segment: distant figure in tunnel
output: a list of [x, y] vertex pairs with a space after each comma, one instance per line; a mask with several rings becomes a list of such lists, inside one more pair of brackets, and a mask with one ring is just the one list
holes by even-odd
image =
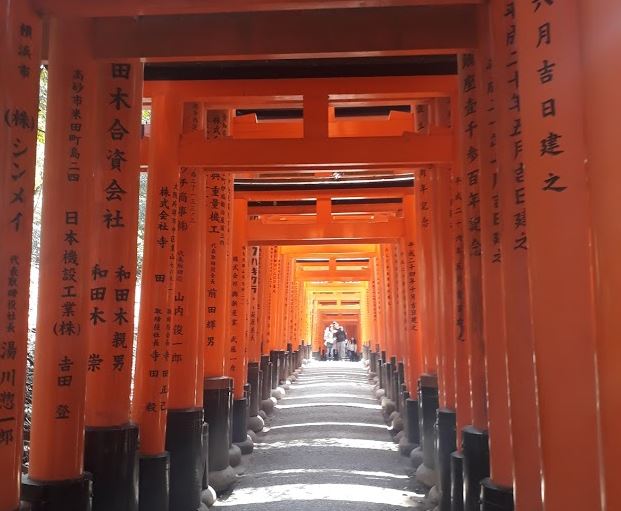
[[348, 356], [350, 361], [354, 362], [358, 361], [357, 347], [357, 343], [356, 339], [353, 337], [347, 341], [347, 348]]
[[347, 359], [346, 346], [346, 342], [347, 336], [344, 327], [340, 325], [336, 322], [334, 322], [333, 325], [335, 329], [334, 338], [335, 336], [336, 351], [338, 356], [338, 360], [343, 361]]
[[324, 344], [326, 348], [327, 354], [327, 360], [334, 360], [334, 351], [333, 347], [334, 343], [334, 332], [332, 328], [332, 325], [328, 325], [324, 331]]

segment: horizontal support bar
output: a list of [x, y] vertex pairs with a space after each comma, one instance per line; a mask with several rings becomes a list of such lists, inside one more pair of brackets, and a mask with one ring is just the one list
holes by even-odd
[[305, 244], [310, 245], [332, 243], [346, 244], [373, 243], [380, 243], [396, 241], [404, 235], [404, 220], [397, 218], [389, 218], [386, 222], [368, 223], [346, 223], [312, 224], [292, 224], [284, 222], [280, 224], [264, 224], [259, 221], [249, 221], [247, 234], [248, 238], [248, 245], [294, 245]]
[[255, 169], [284, 166], [291, 168], [310, 166], [323, 167], [332, 167], [340, 165], [362, 167], [369, 164], [394, 165], [426, 165], [452, 162], [453, 153], [453, 135], [424, 135], [408, 134], [401, 137], [302, 139], [242, 140], [227, 139], [209, 140], [192, 136], [182, 136], [179, 148], [180, 166], [201, 166], [220, 170], [226, 168]]
[[[359, 8], [361, 3], [359, 0], [209, 0], [107, 0], [103, 2], [99, 0], [31, 0], [37, 12], [45, 16], [66, 17], [152, 16], [157, 15], [217, 13], [255, 11], [330, 9]], [[420, 5], [456, 4], [477, 4], [482, 0], [365, 0], [364, 5], [368, 7], [378, 7]]]
[[142, 58], [153, 61], [164, 60], [199, 60], [204, 61], [290, 59], [328, 57], [353, 57], [452, 54], [476, 47], [475, 20], [475, 9], [469, 5], [453, 6], [405, 6], [390, 8], [370, 8], [327, 10], [193, 14], [123, 17], [118, 17], [120, 13], [110, 13], [109, 17], [96, 19], [94, 23], [94, 54], [99, 59], [124, 58]]

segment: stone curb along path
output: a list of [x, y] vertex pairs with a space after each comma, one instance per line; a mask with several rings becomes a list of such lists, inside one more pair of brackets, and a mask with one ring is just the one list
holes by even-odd
[[401, 456], [385, 422], [363, 363], [312, 361], [302, 369], [276, 405], [274, 416], [267, 418], [264, 430], [258, 433], [253, 455], [244, 458], [237, 482], [231, 491], [221, 496], [214, 506], [239, 511], [261, 510], [268, 511], [320, 511], [324, 510], [371, 511], [408, 509], [424, 510], [433, 508], [425, 498], [426, 489], [415, 481], [414, 473], [407, 459]]

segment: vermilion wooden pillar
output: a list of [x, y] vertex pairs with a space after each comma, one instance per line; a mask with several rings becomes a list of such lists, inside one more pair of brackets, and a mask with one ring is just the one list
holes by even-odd
[[[546, 511], [589, 508], [598, 510], [601, 505], [599, 442], [595, 364], [593, 292], [592, 286], [593, 264], [590, 248], [591, 234], [588, 188], [585, 162], [588, 154], [585, 145], [583, 94], [578, 0], [562, 2], [533, 2], [516, 4], [517, 45], [520, 57], [520, 102], [522, 117], [526, 195], [528, 203], [528, 253], [534, 337], [534, 349], [541, 442], [543, 503]], [[572, 463], [575, 452], [580, 452], [580, 464]]]
[[259, 302], [259, 309], [260, 332], [259, 341], [261, 346], [260, 351], [261, 355], [267, 355], [269, 352], [270, 326], [270, 317], [271, 309], [270, 305], [271, 291], [270, 285], [271, 279], [271, 253], [272, 247], [264, 247], [261, 251], [261, 255], [259, 263], [259, 282], [261, 292]]
[[438, 342], [438, 390], [439, 396], [436, 423], [436, 438], [438, 485], [441, 497], [440, 510], [445, 511], [450, 510], [450, 455], [456, 450], [455, 371], [454, 309], [454, 253], [451, 208], [451, 167], [437, 166], [435, 172], [436, 184], [434, 188], [436, 209], [434, 226], [435, 260], [437, 267], [437, 283], [438, 291], [436, 295]]
[[459, 107], [461, 111], [460, 136], [460, 155], [463, 171], [461, 186], [463, 214], [464, 255], [465, 341], [467, 347], [472, 423], [462, 430], [462, 445], [464, 452], [463, 474], [464, 478], [464, 510], [473, 511], [479, 507], [480, 480], [489, 475], [489, 460], [487, 436], [487, 422], [485, 356], [483, 333], [481, 214], [480, 210], [481, 198], [480, 184], [482, 166], [487, 164], [482, 155], [481, 144], [486, 134], [481, 108], [485, 100], [485, 83], [483, 79], [484, 68], [487, 64], [487, 46], [484, 39], [479, 52], [459, 55], [458, 61], [460, 92]]
[[177, 152], [178, 139], [181, 132], [182, 106], [179, 100], [171, 94], [152, 98], [152, 127], [150, 143], [149, 174], [140, 308], [134, 396], [132, 406], [132, 419], [138, 423], [140, 430], [140, 509], [168, 510], [169, 490], [169, 456], [165, 449], [166, 427], [168, 405], [170, 364], [173, 350], [171, 341], [175, 284], [176, 235], [177, 223], [179, 170]]
[[199, 376], [199, 362], [203, 357], [203, 333], [204, 315], [202, 295], [205, 291], [201, 284], [201, 273], [205, 271], [204, 231], [206, 224], [206, 177], [203, 169], [182, 167], [180, 171], [177, 216], [175, 287], [172, 304], [170, 363], [169, 396], [166, 437], [166, 449], [170, 455], [170, 505], [172, 509], [198, 509], [201, 503], [202, 479], [202, 433], [203, 427], [202, 386], [202, 369]]
[[421, 285], [420, 315], [423, 352], [423, 371], [418, 384], [418, 413], [419, 417], [421, 449], [413, 452], [412, 457], [419, 453], [423, 456], [416, 464], [422, 461], [417, 469], [417, 480], [431, 487], [437, 483], [434, 442], [434, 427], [438, 405], [438, 337], [437, 308], [437, 263], [435, 259], [436, 249], [435, 245], [436, 195], [435, 191], [436, 181], [435, 169], [427, 167], [416, 170], [416, 194], [418, 242], [420, 249], [418, 259], [418, 266]]
[[514, 10], [508, 9], [505, 1], [498, 1], [490, 3], [494, 59], [493, 57], [497, 120], [496, 129], [497, 139], [496, 154], [499, 170], [496, 188], [500, 198], [501, 236], [501, 266], [504, 303], [505, 328], [507, 356], [506, 360], [509, 389], [511, 429], [514, 470], [513, 480], [514, 502], [516, 509], [542, 510], [539, 440], [539, 429], [535, 380], [530, 302], [530, 289], [528, 277], [527, 200], [525, 181], [523, 126], [520, 108], [520, 95], [518, 67], [520, 56], [517, 47], [517, 30]]
[[621, 475], [618, 458], [621, 447], [618, 431], [620, 402], [621, 375], [618, 370], [619, 350], [618, 336], [620, 319], [618, 313], [619, 295], [621, 288], [621, 275], [618, 265], [618, 251], [620, 234], [618, 222], [612, 220], [611, 213], [615, 217], [618, 209], [619, 185], [617, 174], [619, 166], [619, 155], [614, 112], [618, 111], [620, 99], [617, 89], [621, 81], [618, 67], [609, 65], [611, 56], [617, 54], [621, 46], [620, 34], [615, 25], [619, 18], [621, 5], [616, 2], [605, 0], [579, 1], [580, 27], [582, 46], [582, 75], [585, 86], [583, 105], [585, 114], [589, 185], [590, 184], [595, 267], [596, 335], [603, 470], [604, 480], [605, 510], [621, 508], [621, 488], [618, 482]]
[[232, 252], [230, 298], [230, 337], [228, 349], [230, 354], [228, 358], [228, 370], [233, 379], [234, 388], [233, 405], [232, 440], [241, 450], [243, 454], [250, 454], [253, 449], [253, 442], [247, 434], [247, 404], [246, 391], [248, 360], [248, 349], [246, 307], [248, 264], [247, 229], [248, 213], [248, 204], [246, 199], [234, 198], [233, 203]]
[[[490, 9], [481, 9], [479, 30], [481, 45], [490, 56], [481, 73], [481, 87], [483, 91], [479, 95], [479, 117], [483, 122], [483, 135], [481, 140], [480, 207], [481, 218], [480, 223], [482, 251], [483, 330], [485, 346], [486, 364], [488, 421], [490, 460], [490, 477], [482, 481], [481, 507], [485, 510], [500, 508], [504, 510], [513, 510], [513, 467], [507, 374], [507, 349], [504, 313], [504, 300], [502, 284], [502, 255], [501, 245], [502, 227], [501, 202], [508, 199], [501, 196], [498, 150], [498, 138], [508, 136], [499, 130], [500, 100], [497, 93], [492, 54], [488, 49], [493, 42], [491, 31], [494, 24], [490, 19]], [[499, 79], [509, 81], [512, 77], [504, 76]], [[503, 62], [503, 67], [511, 68]], [[504, 88], [504, 83], [497, 86]]]
[[451, 171], [451, 190], [452, 244], [454, 251], [453, 268], [454, 288], [453, 305], [454, 309], [453, 336], [455, 347], [454, 369], [455, 373], [456, 443], [458, 450], [451, 454], [451, 511], [463, 511], [463, 468], [462, 431], [472, 420], [472, 410], [470, 398], [470, 381], [468, 367], [468, 349], [465, 328], [466, 316], [464, 267], [465, 263], [464, 223], [466, 222], [465, 207], [466, 202], [462, 191], [463, 173], [462, 162], [457, 159]]
[[406, 227], [405, 250], [407, 286], [408, 292], [407, 299], [408, 303], [407, 342], [409, 349], [406, 364], [406, 372], [408, 384], [412, 397], [414, 397], [416, 387], [423, 368], [418, 306], [420, 287], [420, 283], [417, 265], [418, 246], [416, 242], [415, 207], [414, 195], [408, 195], [403, 198], [404, 218]]
[[205, 419], [209, 426], [209, 482], [217, 492], [228, 488], [235, 479], [235, 474], [230, 464], [229, 448], [231, 441], [230, 433], [233, 380], [229, 377], [226, 365], [230, 338], [230, 295], [228, 291], [231, 253], [231, 205], [233, 194], [233, 176], [229, 173], [220, 173], [206, 170], [207, 186], [206, 273], [204, 376], [204, 406]]
[[18, 3], [5, 0], [0, 5], [4, 17], [0, 29], [0, 59], [3, 63], [3, 77], [0, 83], [0, 112], [8, 114], [0, 128], [0, 263], [2, 270], [0, 281], [0, 331], [2, 335], [0, 342], [0, 427], [0, 472], [3, 476], [0, 482], [0, 511], [15, 511], [19, 504], [23, 435], [23, 411], [28, 332], [28, 319], [33, 200], [35, 169], [41, 28], [40, 20], [25, 2]]
[[[29, 475], [23, 486], [23, 499], [35, 503], [46, 502], [45, 509], [85, 510], [90, 508], [90, 479], [83, 470], [85, 388], [88, 356], [86, 330], [89, 319], [86, 303], [89, 278], [87, 239], [92, 202], [90, 197], [94, 150], [95, 95], [97, 79], [96, 66], [89, 52], [91, 22], [52, 21], [50, 27], [49, 60], [49, 104], [47, 113], [45, 170], [43, 188], [42, 235], [34, 383]], [[26, 107], [31, 116], [29, 122], [34, 123], [36, 117], [30, 107]]]
[[259, 327], [260, 319], [258, 310], [259, 304], [259, 299], [262, 283], [259, 278], [259, 274], [260, 262], [262, 254], [261, 247], [257, 246], [252, 246], [248, 248], [248, 255], [247, 296], [246, 302], [248, 305], [247, 323], [248, 333], [248, 360], [259, 363], [261, 354], [261, 335]]
[[416, 171], [416, 204], [417, 238], [420, 249], [418, 259], [418, 271], [421, 288], [419, 303], [419, 314], [421, 329], [423, 356], [423, 372], [430, 374], [435, 374], [437, 369], [435, 320], [434, 313], [435, 297], [433, 254], [433, 197], [432, 172], [430, 168], [421, 168]]
[[138, 497], [135, 486], [138, 468], [135, 460], [138, 447], [138, 427], [130, 422], [130, 391], [133, 361], [134, 315], [136, 276], [139, 175], [139, 158], [141, 127], [143, 66], [137, 60], [98, 64], [98, 79], [96, 141], [93, 192], [94, 213], [90, 217], [88, 275], [86, 301], [89, 321], [85, 324], [84, 331], [88, 339], [88, 353], [86, 401], [85, 469], [93, 474], [94, 488], [93, 508], [97, 510], [111, 508], [126, 510], [137, 510]]
[[207, 258], [206, 265], [207, 269], [206, 310], [206, 333], [204, 363], [205, 377], [216, 377], [225, 375], [225, 352], [227, 344], [228, 304], [226, 297], [227, 273], [229, 263], [227, 262], [229, 239], [226, 232], [227, 224], [230, 220], [227, 210], [232, 191], [232, 177], [228, 174], [207, 171], [207, 235], [206, 244]]
[[381, 274], [381, 253], [378, 246], [377, 255], [373, 257], [373, 271], [375, 287], [375, 292], [374, 299], [377, 319], [376, 326], [377, 334], [376, 343], [380, 350], [381, 351], [385, 350], [386, 342], [385, 319], [383, 302], [382, 297], [384, 293], [384, 287]]

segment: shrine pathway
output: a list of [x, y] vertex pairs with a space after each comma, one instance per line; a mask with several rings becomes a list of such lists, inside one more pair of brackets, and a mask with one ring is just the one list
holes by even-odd
[[360, 511], [376, 511], [408, 509], [425, 510], [423, 490], [415, 481], [407, 459], [400, 456], [383, 420], [381, 411], [367, 378], [367, 374], [361, 363], [316, 361], [305, 367], [286, 395], [278, 404], [274, 414], [258, 438], [254, 453], [247, 461], [246, 471], [239, 479], [233, 491], [221, 497], [214, 507], [228, 508], [232, 511], [321, 511], [325, 510]]

